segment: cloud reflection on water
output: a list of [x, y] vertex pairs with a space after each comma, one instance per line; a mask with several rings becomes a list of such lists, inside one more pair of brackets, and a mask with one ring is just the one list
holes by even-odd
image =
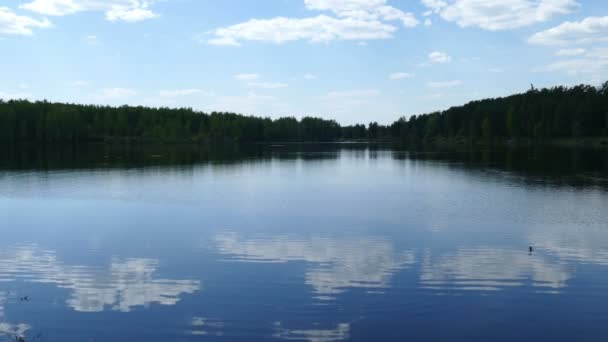
[[344, 238], [318, 237], [300, 238], [293, 236], [264, 237], [251, 239], [242, 238], [236, 234], [219, 234], [214, 238], [220, 253], [232, 256], [232, 260], [244, 262], [258, 262], [263, 263], [301, 261], [309, 263], [305, 276], [305, 281], [307, 285], [311, 286], [320, 299], [330, 299], [329, 295], [339, 294], [350, 288], [380, 289], [389, 287], [390, 279], [394, 273], [415, 263], [414, 253], [410, 251], [397, 252], [389, 242], [382, 238]]
[[138, 306], [143, 306], [153, 303], [164, 305], [175, 305], [183, 294], [190, 294], [200, 289], [200, 282], [195, 280], [178, 280], [155, 278], [154, 274], [158, 268], [159, 260], [152, 259], [134, 258], [130, 259], [112, 258], [109, 268], [75, 265], [68, 265], [58, 260], [54, 252], [39, 249], [36, 245], [26, 245], [0, 251], [0, 282], [6, 282], [18, 280], [35, 283], [51, 284], [58, 287], [71, 290], [71, 296], [67, 301], [67, 305], [78, 312], [100, 312], [108, 308], [116, 311], [127, 312]]
[[0, 336], [8, 336], [10, 340], [17, 336], [24, 336], [27, 331], [31, 329], [30, 325], [23, 323], [15, 324], [6, 322], [5, 319], [6, 319], [4, 309], [8, 296], [6, 292], [0, 292]]
[[533, 287], [551, 291], [556, 291], [565, 287], [571, 276], [567, 267], [563, 264], [556, 262], [552, 263], [540, 256], [528, 254], [524, 251], [516, 251], [511, 249], [489, 248], [462, 248], [451, 254], [434, 257], [427, 251], [422, 261], [420, 278], [422, 287], [429, 289], [445, 290], [495, 291], [509, 287], [526, 285], [530, 280]]
[[273, 337], [285, 340], [293, 340], [315, 342], [329, 342], [349, 339], [351, 327], [349, 323], [340, 323], [333, 329], [289, 329], [283, 328], [280, 322], [276, 322], [275, 325], [275, 332]]
[[306, 262], [305, 283], [312, 288], [318, 299], [334, 299], [334, 295], [342, 293], [350, 288], [364, 288], [374, 293], [390, 287], [391, 276], [404, 269], [419, 264], [419, 287], [442, 292], [453, 290], [462, 290], [483, 292], [503, 290], [507, 288], [529, 286], [534, 292], [557, 293], [567, 286], [572, 277], [576, 264], [584, 260], [602, 265], [608, 263], [608, 254], [597, 249], [587, 248], [582, 244], [570, 247], [550, 239], [544, 239], [535, 253], [529, 255], [526, 247], [519, 250], [506, 247], [463, 247], [435, 254], [430, 250], [421, 250], [418, 258], [413, 250], [401, 252], [386, 239], [378, 237], [302, 237], [293, 235], [277, 236], [260, 236], [245, 238], [233, 233], [215, 235], [215, 241], [219, 252], [230, 256], [231, 261], [262, 263]]

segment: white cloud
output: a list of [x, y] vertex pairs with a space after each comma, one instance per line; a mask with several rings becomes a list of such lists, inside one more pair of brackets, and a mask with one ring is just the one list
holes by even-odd
[[251, 81], [259, 79], [259, 75], [254, 73], [244, 73], [235, 75], [234, 74], [234, 78], [241, 81]]
[[268, 42], [279, 44], [299, 40], [306, 40], [312, 42], [328, 42], [336, 40], [351, 40], [384, 39], [391, 38], [396, 29], [395, 27], [376, 20], [370, 21], [351, 18], [335, 18], [324, 15], [314, 17], [299, 19], [280, 17], [266, 20], [252, 19], [246, 22], [215, 30], [216, 37], [207, 42], [213, 45], [240, 45], [241, 40]]
[[573, 58], [557, 61], [535, 69], [535, 71], [542, 72], [560, 72], [572, 75], [589, 75], [593, 78], [589, 81], [592, 83], [598, 83], [604, 81], [602, 78], [608, 74], [608, 48], [595, 48], [578, 55], [569, 55]]
[[316, 75], [312, 74], [306, 74], [305, 76], [304, 74], [304, 79], [307, 80], [315, 80], [319, 78]]
[[284, 88], [288, 87], [288, 84], [284, 83], [276, 82], [251, 82], [247, 84], [249, 85], [247, 86], [269, 89], [273, 89]]
[[305, 0], [305, 5], [309, 10], [331, 11], [339, 17], [348, 18], [355, 18], [365, 20], [401, 21], [405, 27], [413, 27], [418, 26], [419, 22], [412, 13], [406, 13], [392, 6], [386, 5], [386, 0]]
[[448, 0], [444, 1], [440, 0], [422, 0], [422, 3], [431, 11], [437, 14], [446, 21], [453, 22], [462, 27], [477, 27], [482, 29], [494, 31], [511, 29], [528, 26], [537, 23], [546, 21], [558, 15], [568, 14], [578, 7], [578, 2], [575, 0]]
[[581, 48], [576, 48], [572, 49], [561, 49], [558, 51], [556, 53], [557, 56], [576, 56], [584, 54], [586, 51], [585, 49]]
[[443, 88], [454, 87], [459, 86], [463, 84], [463, 82], [459, 80], [452, 80], [450, 81], [441, 81], [429, 82], [428, 81], [427, 86], [433, 88]]
[[529, 38], [529, 42], [533, 44], [546, 45], [566, 45], [589, 44], [608, 41], [608, 16], [603, 17], [590, 17], [578, 22], [572, 22], [568, 21], [547, 30], [536, 33]]
[[440, 0], [422, 0], [421, 2], [427, 7], [431, 10], [431, 12], [426, 14], [428, 14], [428, 15], [432, 14], [432, 11], [438, 12], [439, 11], [448, 5], [447, 2]]
[[166, 90], [162, 90], [159, 92], [159, 96], [162, 97], [170, 97], [168, 98], [175, 97], [180, 97], [196, 95], [205, 96], [209, 96], [210, 94], [209, 92], [199, 89], [194, 88], [190, 88], [188, 89], [184, 89]]
[[21, 5], [20, 7], [40, 14], [52, 16], [63, 16], [78, 13], [76, 12], [84, 11], [88, 6], [82, 3], [77, 0], [34, 0], [34, 1]]
[[415, 75], [410, 73], [404, 72], [397, 72], [389, 75], [389, 79], [393, 80], [397, 80], [413, 78], [414, 76]]
[[430, 53], [428, 57], [429, 59], [429, 63], [439, 64], [440, 63], [447, 63], [451, 62], [452, 58], [446, 53], [437, 51]]
[[157, 17], [158, 15], [149, 9], [150, 5], [157, 0], [34, 0], [19, 7], [41, 14], [51, 16], [63, 16], [75, 14], [79, 12], [94, 11], [99, 11], [104, 12], [106, 19], [110, 21], [115, 21], [136, 22]]
[[426, 20], [425, 18], [424, 25], [425, 26], [427, 27], [432, 26], [432, 20], [427, 18]]
[[414, 27], [420, 23], [413, 14], [404, 12], [394, 7], [386, 5], [386, 0], [305, 0], [306, 9], [332, 12], [336, 17], [322, 14], [313, 17], [297, 18], [277, 17], [269, 19], [252, 19], [248, 21], [212, 31], [213, 37], [207, 40], [208, 45], [227, 45], [238, 46], [243, 41], [250, 41], [269, 42], [278, 44], [300, 40], [305, 40], [311, 42], [329, 42], [337, 40], [360, 40], [389, 39], [398, 28], [386, 22], [399, 21], [406, 27]]
[[52, 26], [51, 22], [47, 19], [41, 20], [36, 20], [30, 17], [17, 15], [10, 9], [6, 7], [0, 7], [0, 34], [30, 35], [32, 35], [35, 28], [48, 28]]
[[126, 6], [115, 6], [106, 12], [106, 16], [107, 20], [111, 21], [115, 21], [136, 22], [154, 18], [159, 16], [147, 8], [130, 8]]

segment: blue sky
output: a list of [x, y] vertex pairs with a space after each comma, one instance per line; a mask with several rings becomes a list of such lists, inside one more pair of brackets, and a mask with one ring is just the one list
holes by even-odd
[[118, 105], [122, 104], [179, 107], [184, 106], [206, 111], [228, 111], [273, 117], [310, 115], [332, 118], [344, 124], [375, 121], [389, 123], [400, 117], [444, 109], [476, 99], [506, 95], [527, 90], [532, 82], [537, 87], [585, 83], [597, 85], [608, 79], [608, 3], [604, 0], [183, 0], [0, 0], [0, 38], [2, 74], [0, 78], [0, 98], [47, 99], [53, 101]]

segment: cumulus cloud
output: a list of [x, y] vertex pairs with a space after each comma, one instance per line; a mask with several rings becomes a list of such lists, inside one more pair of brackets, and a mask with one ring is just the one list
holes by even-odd
[[75, 14], [80, 12], [95, 11], [99, 11], [104, 12], [106, 19], [110, 21], [115, 21], [136, 22], [157, 17], [158, 15], [148, 8], [157, 0], [34, 0], [19, 7], [41, 14], [51, 16], [63, 16]]
[[451, 80], [449, 81], [441, 81], [429, 82], [428, 81], [427, 86], [433, 88], [443, 88], [454, 87], [459, 86], [463, 84], [463, 82], [459, 80]]
[[136, 22], [154, 18], [159, 16], [147, 8], [131, 8], [124, 6], [117, 6], [112, 8], [106, 12], [106, 16], [107, 20], [111, 21], [115, 21]]
[[572, 45], [589, 44], [608, 41], [608, 16], [602, 17], [589, 17], [577, 22], [572, 22], [568, 21], [547, 30], [536, 33], [529, 38], [529, 42], [533, 44], [544, 45]]
[[576, 0], [444, 0], [422, 0], [423, 4], [433, 13], [437, 14], [446, 21], [453, 22], [462, 27], [477, 27], [482, 29], [494, 31], [511, 29], [528, 26], [537, 23], [546, 21], [556, 16], [570, 13], [579, 6]]
[[451, 62], [452, 58], [447, 53], [443, 52], [436, 51], [431, 53], [430, 53], [428, 57], [428, 61], [429, 63], [438, 64], [447, 63]]
[[307, 80], [315, 80], [319, 78], [316, 75], [312, 74], [306, 74], [305, 76], [304, 74], [304, 79]]
[[400, 21], [404, 27], [414, 27], [420, 23], [412, 13], [407, 13], [386, 4], [386, 0], [305, 0], [305, 6], [308, 10], [332, 12], [331, 16], [323, 14], [311, 17], [299, 18], [276, 17], [269, 19], [252, 19], [248, 21], [212, 31], [213, 37], [207, 40], [208, 45], [229, 45], [238, 46], [243, 41], [252, 41], [269, 42], [278, 44], [300, 40], [312, 42], [329, 42], [337, 40], [360, 40], [387, 39], [392, 37], [397, 28], [387, 22]]
[[572, 49], [561, 49], [558, 51], [556, 53], [557, 56], [576, 56], [584, 54], [586, 51], [585, 49], [581, 48], [576, 48]]
[[393, 80], [397, 80], [413, 78], [414, 76], [415, 75], [410, 73], [404, 72], [396, 72], [389, 75], [389, 79]]
[[605, 76], [608, 72], [608, 48], [595, 48], [576, 55], [561, 55], [564, 56], [569, 56], [572, 58], [559, 60], [538, 68], [534, 71], [541, 72], [560, 72], [572, 75], [580, 75], [584, 74], [591, 75], [593, 79], [590, 81], [593, 83], [598, 83], [602, 81], [601, 77]]
[[0, 7], [0, 34], [29, 35], [33, 35], [33, 29], [40, 28], [48, 28], [52, 26], [51, 22], [47, 19], [42, 20], [38, 20], [25, 16], [18, 15], [10, 9], [6, 7]]
[[312, 42], [328, 42], [336, 40], [352, 40], [385, 39], [391, 38], [396, 29], [395, 27], [376, 20], [369, 21], [352, 18], [336, 18], [323, 15], [301, 19], [281, 17], [270, 19], [252, 19], [246, 22], [215, 30], [216, 37], [207, 42], [212, 45], [240, 45], [242, 40], [268, 42], [279, 44], [299, 40], [306, 40]]
[[[448, 5], [447, 2], [440, 0], [422, 0], [422, 3], [432, 11], [436, 11], [437, 12], [439, 11]], [[433, 14], [432, 13], [432, 12], [427, 13], [427, 15]]]
[[313, 10], [330, 11], [339, 17], [354, 18], [365, 20], [378, 20], [391, 21], [400, 20], [405, 27], [412, 27], [417, 26], [419, 22], [412, 13], [406, 13], [392, 6], [386, 5], [386, 0], [305, 0], [305, 5], [308, 9]]

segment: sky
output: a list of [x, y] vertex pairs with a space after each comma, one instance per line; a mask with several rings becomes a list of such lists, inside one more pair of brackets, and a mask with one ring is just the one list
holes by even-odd
[[477, 99], [502, 96], [525, 91], [533, 84], [537, 88], [559, 85], [600, 84], [608, 79], [608, 1], [604, 0], [89, 0], [0, 0], [0, 97], [104, 105], [140, 105], [158, 107], [188, 107], [203, 111], [227, 111], [275, 118], [285, 116], [316, 116], [333, 119], [342, 124], [377, 122], [389, 123], [401, 117], [441, 110]]

